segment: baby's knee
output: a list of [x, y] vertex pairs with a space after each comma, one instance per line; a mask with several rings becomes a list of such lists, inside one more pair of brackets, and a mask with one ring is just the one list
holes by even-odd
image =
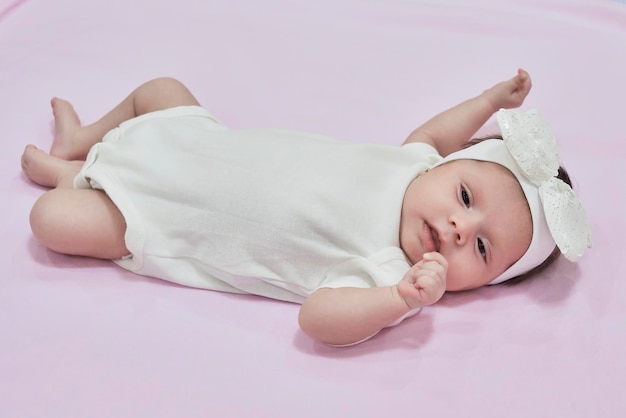
[[87, 256], [106, 259], [120, 258], [130, 253], [126, 248], [124, 238], [126, 227], [125, 221], [123, 216], [112, 201], [102, 191], [90, 189], [55, 189], [49, 191], [39, 198], [32, 208], [30, 218], [31, 229], [36, 238], [45, 246], [54, 251], [65, 254]]
[[161, 76], [163, 77], [158, 77], [153, 79], [149, 81], [149, 83], [159, 87], [167, 89], [170, 88], [177, 88], [184, 87], [184, 85], [178, 80], [174, 78], [166, 76]]
[[188, 105], [198, 105], [198, 102], [190, 91], [179, 81], [175, 79], [167, 77], [160, 77], [152, 80], [146, 83], [137, 90], [134, 99], [135, 114], [139, 115], [159, 110], [167, 109], [172, 107]]
[[157, 95], [157, 97], [167, 97], [172, 96], [176, 97], [183, 93], [189, 92], [188, 91], [187, 87], [180, 81], [174, 78], [168, 77], [158, 77], [147, 82], [146, 85], [149, 89], [150, 94], [145, 96], [155, 100], [155, 97], [149, 97], [152, 96]]
[[49, 248], [54, 249], [54, 242], [62, 238], [59, 234], [62, 232], [59, 223], [65, 218], [62, 208], [62, 204], [55, 190], [50, 190], [44, 194], [36, 201], [31, 210], [30, 215], [30, 225], [34, 236], [44, 245]]

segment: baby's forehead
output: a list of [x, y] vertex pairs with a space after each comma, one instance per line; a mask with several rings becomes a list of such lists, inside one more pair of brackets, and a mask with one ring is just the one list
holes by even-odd
[[506, 167], [495, 162], [470, 159], [458, 159], [446, 163], [438, 167], [448, 166], [451, 170], [459, 170], [462, 175], [466, 176], [483, 187], [488, 188], [484, 192], [501, 193], [506, 193], [509, 198], [516, 198], [524, 202], [529, 211], [528, 203], [523, 191], [522, 187], [514, 174]]
[[496, 162], [472, 159], [457, 159], [445, 163], [438, 167], [448, 166], [448, 167], [472, 171], [489, 173], [493, 175], [500, 175], [515, 181], [518, 185], [519, 182], [513, 173], [506, 167]]

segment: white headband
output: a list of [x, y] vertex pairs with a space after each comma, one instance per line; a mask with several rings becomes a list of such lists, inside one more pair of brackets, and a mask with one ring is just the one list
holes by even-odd
[[571, 261], [576, 261], [591, 244], [591, 232], [584, 209], [571, 187], [556, 177], [559, 168], [558, 149], [555, 138], [546, 123], [535, 109], [524, 112], [502, 109], [497, 112], [497, 118], [503, 139], [486, 140], [472, 146], [453, 153], [444, 158], [438, 165], [461, 159], [468, 159], [498, 163], [508, 169], [516, 178], [521, 186], [530, 207], [533, 226], [533, 233], [530, 245], [525, 254], [516, 262], [489, 284], [497, 284], [525, 273], [539, 265], [548, 258], [556, 245], [564, 256]]

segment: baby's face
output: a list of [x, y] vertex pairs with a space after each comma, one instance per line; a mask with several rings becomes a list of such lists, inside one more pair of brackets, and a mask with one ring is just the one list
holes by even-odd
[[447, 259], [449, 265], [445, 290], [463, 290], [479, 287], [490, 282], [503, 272], [525, 253], [530, 244], [532, 236], [532, 220], [529, 208], [520, 185], [515, 178], [506, 168], [494, 163], [471, 160], [456, 160], [437, 167], [421, 175], [412, 181], [405, 194], [402, 208], [400, 228], [400, 245], [412, 263], [420, 262], [424, 253], [437, 251]]

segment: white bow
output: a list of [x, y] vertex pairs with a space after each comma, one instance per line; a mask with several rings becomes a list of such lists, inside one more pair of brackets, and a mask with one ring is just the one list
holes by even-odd
[[565, 257], [571, 261], [576, 261], [583, 253], [585, 249], [591, 247], [591, 229], [588, 223], [585, 211], [572, 188], [557, 177], [559, 165], [558, 147], [554, 135], [541, 115], [535, 109], [524, 112], [502, 109], [497, 112], [497, 118], [505, 144], [526, 178], [537, 187], [547, 223], [551, 234], [556, 244]]

